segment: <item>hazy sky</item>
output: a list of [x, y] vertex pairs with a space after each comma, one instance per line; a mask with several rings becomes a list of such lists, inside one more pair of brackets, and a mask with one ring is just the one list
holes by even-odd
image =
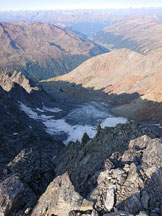
[[12, 9], [14, 10], [18, 9], [29, 10], [42, 9], [40, 10], [47, 9], [59, 9], [57, 8], [64, 9], [84, 8], [116, 8], [135, 7], [162, 7], [162, 0], [0, 0], [0, 10], [8, 10]]

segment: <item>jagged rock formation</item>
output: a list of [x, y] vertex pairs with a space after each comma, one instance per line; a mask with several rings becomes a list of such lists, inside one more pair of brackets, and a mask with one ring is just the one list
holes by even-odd
[[55, 99], [46, 92], [41, 86], [37, 84], [33, 81], [27, 78], [20, 72], [15, 71], [13, 74], [9, 74], [6, 70], [2, 70], [1, 68], [0, 75], [0, 85], [4, 90], [8, 92], [9, 93], [6, 93], [11, 100], [15, 100], [15, 104], [20, 103], [20, 102], [30, 106], [30, 107], [41, 108], [42, 108], [44, 104], [51, 107], [55, 106]]
[[[162, 143], [160, 139], [153, 139], [148, 136], [154, 137], [156, 136], [154, 132], [142, 126], [132, 123], [128, 123], [128, 124], [114, 128], [100, 129], [94, 139], [85, 141], [85, 139], [80, 143], [71, 143], [55, 160], [56, 169], [55, 169], [57, 177], [51, 182], [46, 191], [40, 198], [31, 215], [33, 216], [42, 215], [57, 215], [62, 216], [89, 215], [93, 216], [104, 215], [151, 215], [153, 214], [160, 215], [162, 204], [162, 189], [161, 173], [162, 159], [161, 155], [162, 149]], [[145, 135], [141, 136], [143, 134], [148, 134], [149, 136]]]
[[22, 72], [29, 77], [37, 80], [42, 79], [48, 78], [66, 73], [70, 71], [76, 67], [84, 61], [89, 58], [108, 51], [108, 50], [100, 46], [81, 36], [70, 31], [64, 30], [57, 26], [53, 24], [35, 23], [31, 23], [21, 22], [16, 24], [12, 23], [0, 23], [0, 66], [7, 69], [11, 71], [17, 70]]
[[0, 76], [0, 86], [6, 91], [10, 91], [13, 87], [15, 83], [19, 84], [21, 86], [29, 93], [33, 90], [41, 90], [36, 86], [32, 87], [30, 82], [29, 79], [28, 79], [20, 72], [14, 71], [14, 72], [10, 77], [9, 75], [6, 71], [2, 70], [1, 69]]
[[[145, 56], [127, 49], [122, 49], [120, 50], [115, 50], [110, 53], [101, 55], [88, 60], [82, 64], [77, 68], [71, 72], [66, 75], [44, 81], [45, 82], [60, 81], [68, 82], [78, 84], [82, 84], [86, 88], [91, 88], [94, 90], [101, 90], [105, 93], [111, 95], [110, 102], [114, 102], [119, 105], [128, 104], [112, 110], [119, 115], [127, 116], [128, 118], [132, 119], [132, 118], [140, 120], [152, 119], [153, 120], [162, 120], [162, 116], [160, 115], [162, 108], [161, 104], [162, 100], [162, 89], [161, 84], [162, 80], [161, 69], [161, 49], [152, 52]], [[152, 103], [147, 102], [152, 100]], [[134, 99], [134, 94], [136, 96]]]

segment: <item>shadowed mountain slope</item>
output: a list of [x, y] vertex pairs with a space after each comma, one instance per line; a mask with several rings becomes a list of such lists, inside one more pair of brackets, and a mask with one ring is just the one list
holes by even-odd
[[162, 79], [161, 70], [161, 61], [162, 57], [161, 50], [155, 51], [146, 56], [137, 53], [126, 49], [122, 49], [120, 50], [116, 50], [110, 53], [101, 55], [88, 60], [71, 72], [63, 76], [62, 76], [47, 80], [47, 82], [54, 80], [60, 80], [64, 81], [73, 82], [77, 84], [81, 84], [85, 87], [94, 87], [94, 89], [100, 89], [104, 88], [104, 92], [109, 93], [121, 94], [122, 93], [132, 93], [137, 92], [143, 95], [143, 98], [148, 99], [155, 101], [162, 102], [161, 87], [160, 83]]
[[[146, 56], [140, 54], [126, 49], [122, 49], [120, 50], [116, 50], [110, 53], [101, 55], [88, 60], [71, 72], [63, 76], [47, 80], [46, 82], [57, 81], [64, 81], [72, 83], [81, 84], [87, 88], [93, 88], [96, 90], [101, 90], [106, 93], [110, 95], [118, 95], [131, 94], [137, 93], [141, 97], [137, 99], [131, 98], [134, 100], [133, 104], [129, 103], [129, 107], [123, 107], [116, 112], [120, 115], [122, 114], [128, 116], [129, 112], [133, 115], [132, 111], [144, 109], [147, 107], [147, 115], [150, 112], [147, 106], [146, 100], [147, 101], [157, 102], [161, 104], [162, 100], [162, 85], [161, 87], [162, 77], [161, 69], [162, 65], [161, 60], [162, 58], [161, 49], [152, 52]], [[154, 109], [151, 110], [154, 111]]]

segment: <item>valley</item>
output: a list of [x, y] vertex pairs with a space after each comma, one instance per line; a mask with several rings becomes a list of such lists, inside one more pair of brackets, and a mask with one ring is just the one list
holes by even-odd
[[106, 47], [110, 47], [112, 50], [116, 49], [127, 48], [131, 50], [136, 51], [142, 54], [147, 54], [152, 51], [162, 47], [161, 35], [162, 31], [162, 22], [157, 16], [153, 15], [154, 16], [143, 16], [139, 17], [134, 16], [131, 17], [127, 20], [121, 20], [121, 21], [114, 24], [106, 27], [92, 36], [92, 40], [93, 40]]
[[0, 216], [157, 216], [162, 216], [162, 75], [162, 48], [161, 33], [162, 27], [161, 14], [162, 8], [132, 8], [128, 9], [114, 9], [56, 10], [0, 11], [0, 152]]
[[108, 52], [106, 48], [96, 44], [89, 40], [77, 34], [67, 30], [65, 30], [54, 24], [35, 23], [21, 22], [15, 23], [0, 23], [0, 67], [7, 70], [12, 73], [15, 69], [24, 73], [27, 77], [37, 81], [38, 80], [47, 78], [59, 75], [66, 73], [70, 71], [76, 67], [81, 63], [87, 59], [93, 56]]

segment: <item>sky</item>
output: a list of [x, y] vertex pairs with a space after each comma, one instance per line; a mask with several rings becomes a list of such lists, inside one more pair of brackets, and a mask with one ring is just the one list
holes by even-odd
[[35, 10], [64, 9], [83, 9], [90, 8], [94, 9], [105, 8], [119, 8], [140, 7], [162, 7], [162, 0], [0, 0], [0, 10]]

